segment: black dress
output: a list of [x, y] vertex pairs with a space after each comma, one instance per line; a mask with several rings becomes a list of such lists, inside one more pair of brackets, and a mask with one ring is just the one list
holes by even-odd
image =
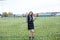
[[27, 18], [28, 28], [28, 30], [34, 29], [33, 17], [34, 16], [29, 16], [28, 14]]

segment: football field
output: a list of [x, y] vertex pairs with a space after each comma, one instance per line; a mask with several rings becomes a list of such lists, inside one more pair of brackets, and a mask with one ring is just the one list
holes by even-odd
[[[20, 17], [18, 18], [0, 18], [0, 40], [28, 40], [28, 35], [29, 37], [28, 32], [27, 26], [26, 19], [25, 17]], [[35, 31], [35, 35], [34, 33], [35, 38], [33, 39], [38, 40], [60, 40], [60, 17], [58, 16], [54, 17], [37, 17], [37, 18], [34, 22], [35, 30], [34, 28]]]

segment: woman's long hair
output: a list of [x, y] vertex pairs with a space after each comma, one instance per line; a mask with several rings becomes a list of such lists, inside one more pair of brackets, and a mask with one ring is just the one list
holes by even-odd
[[[29, 16], [33, 17], [31, 16], [33, 16], [33, 12], [31, 10], [28, 15]], [[31, 15], [29, 14], [32, 13]]]

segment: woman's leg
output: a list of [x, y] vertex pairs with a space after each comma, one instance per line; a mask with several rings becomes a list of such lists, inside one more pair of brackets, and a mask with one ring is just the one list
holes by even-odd
[[32, 29], [31, 32], [32, 36], [32, 40], [34, 40], [34, 29]]
[[31, 39], [32, 37], [31, 30], [29, 30], [29, 40], [33, 40]]
[[31, 30], [32, 37], [34, 37], [34, 29]]
[[34, 30], [32, 29], [33, 30], [29, 30], [29, 38], [30, 40], [34, 40]]

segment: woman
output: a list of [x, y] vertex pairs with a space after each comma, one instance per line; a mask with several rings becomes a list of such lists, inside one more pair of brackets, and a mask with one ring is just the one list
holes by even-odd
[[29, 40], [34, 40], [34, 25], [33, 21], [34, 23], [33, 16], [33, 12], [31, 10], [27, 16], [27, 21], [29, 33]]

